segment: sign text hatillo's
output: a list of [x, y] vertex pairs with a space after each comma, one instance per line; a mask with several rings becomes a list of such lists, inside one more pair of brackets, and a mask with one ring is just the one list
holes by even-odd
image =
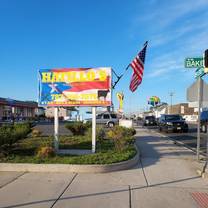
[[90, 81], [88, 82], [95, 80], [96, 77], [99, 81], [103, 81], [106, 80], [107, 74], [105, 70], [101, 70], [97, 71], [93, 70], [90, 70], [86, 72], [84, 71], [79, 71], [61, 72], [42, 72], [42, 83], [59, 82], [69, 82], [67, 83], [76, 82], [85, 82]]

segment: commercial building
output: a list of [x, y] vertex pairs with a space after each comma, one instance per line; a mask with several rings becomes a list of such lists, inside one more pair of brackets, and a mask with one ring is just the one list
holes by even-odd
[[192, 115], [196, 114], [196, 113], [193, 107], [189, 107], [188, 103], [179, 103], [181, 104], [177, 104], [170, 106], [169, 105], [167, 111], [171, 114], [179, 114], [183, 116], [188, 115]]
[[[58, 114], [60, 119], [66, 119], [71, 117], [71, 111], [68, 109], [63, 107], [59, 107], [59, 109]], [[46, 107], [45, 112], [46, 119], [47, 118], [53, 118], [54, 116], [54, 107]]]
[[22, 120], [35, 117], [35, 112], [38, 107], [38, 106], [37, 102], [31, 101], [21, 101], [8, 98], [1, 98], [0, 96], [0, 121], [10, 120], [13, 119], [18, 120]]

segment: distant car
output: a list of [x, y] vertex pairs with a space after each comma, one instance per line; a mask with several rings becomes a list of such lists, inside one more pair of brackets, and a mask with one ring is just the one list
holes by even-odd
[[144, 126], [157, 125], [156, 119], [155, 116], [146, 116], [143, 121], [143, 124]]
[[158, 123], [159, 129], [159, 131], [164, 131], [168, 133], [169, 132], [188, 132], [188, 125], [182, 117], [178, 114], [165, 114], [160, 116]]
[[[112, 112], [103, 112], [105, 113], [101, 113], [97, 115], [96, 116], [96, 123], [99, 124], [103, 124], [109, 127], [112, 127], [119, 123], [119, 119], [117, 115], [118, 114], [116, 114]], [[83, 122], [92, 121], [92, 119], [88, 119]]]
[[200, 118], [201, 122], [201, 132], [206, 133], [207, 132], [208, 118], [208, 111], [205, 111], [201, 112], [201, 120]]

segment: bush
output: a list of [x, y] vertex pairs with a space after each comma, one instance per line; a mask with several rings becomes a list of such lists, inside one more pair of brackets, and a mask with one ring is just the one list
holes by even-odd
[[37, 157], [42, 159], [46, 158], [50, 158], [55, 156], [55, 152], [53, 148], [50, 146], [43, 146], [45, 147], [40, 147], [37, 152], [37, 156], [36, 154]]
[[37, 137], [41, 136], [42, 132], [41, 131], [37, 129], [33, 129], [31, 135], [32, 133], [32, 137]]
[[119, 126], [117, 126], [113, 127], [109, 132], [108, 130], [107, 136], [108, 134], [108, 138], [112, 139], [114, 142], [116, 151], [120, 152], [124, 150], [125, 148], [125, 142], [126, 144], [125, 137], [125, 132], [124, 128]]
[[108, 138], [113, 140], [115, 145], [115, 149], [120, 152], [124, 150], [128, 145], [133, 143], [134, 141], [133, 136], [136, 132], [133, 128], [129, 128], [118, 126], [116, 126], [109, 130], [107, 134]]
[[133, 128], [126, 128], [126, 133], [127, 131], [129, 136], [134, 136], [136, 134], [136, 130]]
[[30, 131], [31, 130], [30, 125], [29, 123], [23, 123], [19, 124], [17, 123], [11, 126], [4, 126], [0, 127], [0, 146], [7, 144], [11, 145], [17, 141], [21, 139], [25, 138]]
[[84, 135], [86, 131], [89, 127], [89, 125], [87, 124], [82, 123], [84, 122], [68, 122], [65, 126], [66, 128], [70, 130], [73, 134], [74, 135]]
[[92, 128], [92, 122], [91, 121], [87, 121], [85, 124], [86, 127], [88, 128]]
[[[105, 130], [101, 127], [96, 127], [96, 138], [97, 140], [101, 140], [106, 138], [106, 134]], [[92, 128], [88, 128], [85, 135], [87, 136], [85, 137], [91, 138], [92, 136]]]

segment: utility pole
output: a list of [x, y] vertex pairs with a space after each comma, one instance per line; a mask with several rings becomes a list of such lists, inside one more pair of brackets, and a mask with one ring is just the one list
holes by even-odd
[[169, 94], [170, 98], [170, 109], [169, 114], [173, 113], [172, 112], [172, 101], [174, 94], [174, 92], [170, 92]]

